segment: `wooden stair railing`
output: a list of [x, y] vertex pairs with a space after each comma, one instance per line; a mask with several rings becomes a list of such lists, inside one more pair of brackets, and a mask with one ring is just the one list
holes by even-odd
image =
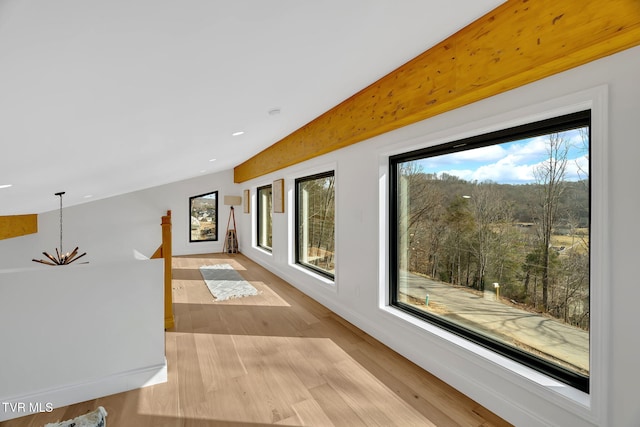
[[164, 259], [164, 297], [165, 329], [169, 329], [175, 327], [172, 302], [172, 243], [171, 220], [171, 210], [167, 210], [167, 215], [163, 216], [161, 224], [162, 228], [162, 243], [159, 248], [155, 251], [151, 258], [153, 259], [162, 258]]

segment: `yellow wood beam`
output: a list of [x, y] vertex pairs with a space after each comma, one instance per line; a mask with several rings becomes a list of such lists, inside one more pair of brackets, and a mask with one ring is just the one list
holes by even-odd
[[26, 215], [0, 216], [0, 240], [17, 237], [30, 234], [37, 233], [38, 227], [37, 214], [30, 214]]
[[243, 163], [234, 168], [234, 181], [238, 183], [254, 178], [445, 112], [509, 90], [618, 52], [640, 44], [640, 1], [636, 0], [510, 0], [445, 40]]

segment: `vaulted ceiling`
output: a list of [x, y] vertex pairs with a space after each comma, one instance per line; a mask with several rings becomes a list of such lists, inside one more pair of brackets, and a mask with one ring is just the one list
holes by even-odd
[[171, 1], [165, 0], [106, 1], [66, 0], [0, 0], [0, 215], [38, 213], [58, 209], [57, 191], [65, 191], [65, 207], [232, 168], [274, 143], [499, 5], [498, 0], [268, 0], [234, 1], [200, 0]]

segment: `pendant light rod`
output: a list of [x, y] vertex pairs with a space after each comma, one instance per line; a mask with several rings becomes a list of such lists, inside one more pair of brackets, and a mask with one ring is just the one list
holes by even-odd
[[62, 211], [62, 197], [65, 193], [64, 191], [62, 192], [55, 193], [56, 196], [59, 196], [60, 200], [59, 218], [60, 228], [60, 244], [59, 251], [62, 255], [63, 251], [62, 238], [63, 233], [62, 228], [63, 230]]

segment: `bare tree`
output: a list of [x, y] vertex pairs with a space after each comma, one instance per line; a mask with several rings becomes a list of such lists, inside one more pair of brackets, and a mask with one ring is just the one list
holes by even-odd
[[[579, 134], [580, 138], [579, 149], [580, 149], [587, 154], [585, 156], [588, 161], [590, 158], [590, 153], [589, 149], [590, 139], [589, 127], [583, 127], [578, 129]], [[578, 170], [578, 174], [583, 182], [588, 183], [589, 177], [589, 170], [582, 165], [576, 161], [576, 166]]]
[[399, 210], [400, 222], [405, 225], [399, 228], [399, 240], [403, 242], [400, 246], [407, 250], [407, 267], [415, 271], [429, 274], [433, 276], [437, 275], [437, 261], [443, 225], [441, 224], [442, 206], [442, 195], [434, 183], [435, 175], [423, 173], [422, 168], [417, 162], [412, 161], [401, 164], [399, 172], [403, 187], [407, 194], [408, 205]]
[[473, 215], [476, 230], [475, 237], [471, 243], [471, 248], [477, 261], [478, 288], [484, 291], [485, 278], [491, 259], [498, 253], [499, 249], [505, 242], [501, 241], [501, 225], [507, 223], [511, 223], [512, 219], [510, 205], [505, 201], [500, 192], [498, 192], [494, 184], [488, 183], [475, 185], [470, 198], [470, 207]]
[[[463, 272], [469, 270], [471, 253], [470, 246], [471, 237], [475, 228], [473, 215], [469, 209], [469, 204], [468, 199], [458, 196], [452, 200], [446, 210], [445, 220], [446, 224], [445, 250], [448, 261], [449, 282], [453, 284], [462, 284], [463, 280]], [[479, 281], [476, 284], [480, 290], [481, 285]]]
[[330, 271], [334, 269], [334, 258], [335, 226], [335, 197], [334, 184], [335, 182], [334, 175], [325, 179], [323, 187], [320, 193], [320, 205], [318, 211], [321, 215], [320, 228], [319, 232], [317, 236], [316, 250], [319, 257], [324, 250], [324, 255], [320, 259], [324, 261], [324, 268]]
[[310, 257], [308, 262], [329, 271], [333, 271], [334, 265], [335, 205], [334, 176], [329, 176], [305, 181], [301, 184], [301, 191], [306, 194], [305, 198], [307, 205], [307, 212], [304, 220], [306, 224], [300, 224], [301, 228], [307, 227], [308, 233], [307, 242], [302, 244], [307, 246], [298, 249], [305, 252]]
[[550, 259], [551, 239], [558, 217], [558, 207], [565, 188], [565, 179], [570, 143], [559, 133], [554, 133], [547, 136], [546, 146], [548, 158], [534, 169], [534, 175], [539, 186], [538, 213], [538, 235], [542, 253], [541, 259], [542, 267], [542, 307], [546, 312], [549, 307]]

